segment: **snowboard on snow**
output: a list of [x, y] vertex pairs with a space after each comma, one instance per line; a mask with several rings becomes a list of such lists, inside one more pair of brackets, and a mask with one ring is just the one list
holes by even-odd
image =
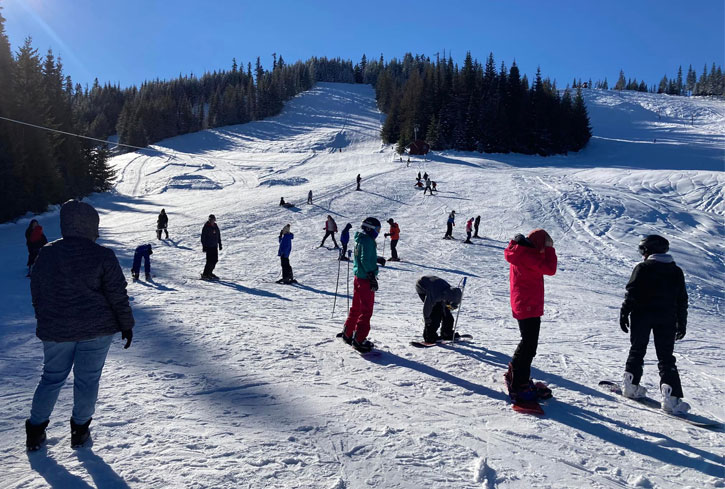
[[599, 386], [608, 392], [616, 394], [623, 399], [632, 401], [671, 418], [675, 418], [697, 427], [714, 431], [723, 431], [725, 426], [722, 422], [709, 419], [703, 416], [691, 413], [679, 414], [668, 413], [661, 409], [661, 403], [653, 398], [645, 397], [633, 399], [624, 397], [622, 391], [621, 384], [618, 382], [604, 380], [599, 382]]
[[537, 392], [537, 399], [527, 400], [517, 399], [511, 390], [508, 381], [504, 374], [504, 381], [510, 398], [512, 402], [512, 409], [517, 412], [525, 414], [539, 415], [544, 415], [545, 413], [539, 401], [549, 399], [553, 397], [551, 389], [544, 382], [535, 382], [534, 386]]
[[473, 336], [469, 334], [463, 334], [454, 340], [441, 340], [432, 343], [423, 341], [411, 341], [409, 345], [419, 348], [428, 348], [439, 345], [444, 345], [451, 344], [455, 342], [470, 342], [473, 338]]
[[350, 347], [354, 351], [355, 351], [359, 354], [364, 358], [368, 358], [377, 357], [381, 355], [381, 351], [376, 349], [366, 350], [368, 351], [359, 350], [352, 346], [347, 344], [342, 338], [343, 334], [342, 332], [336, 334], [336, 338], [339, 338], [345, 345]]

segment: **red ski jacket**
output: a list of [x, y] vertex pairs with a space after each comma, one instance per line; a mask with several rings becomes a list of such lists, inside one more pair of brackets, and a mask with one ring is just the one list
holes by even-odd
[[555, 275], [557, 266], [557, 257], [554, 247], [543, 247], [543, 240], [534, 239], [539, 236], [528, 237], [535, 247], [530, 247], [516, 242], [512, 240], [504, 252], [506, 261], [510, 263], [510, 299], [513, 317], [517, 319], [524, 319], [543, 316], [544, 306], [544, 275]]

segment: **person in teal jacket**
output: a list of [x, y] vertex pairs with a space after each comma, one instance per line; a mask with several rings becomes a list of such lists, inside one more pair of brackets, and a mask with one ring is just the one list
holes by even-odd
[[362, 232], [355, 233], [354, 263], [353, 267], [354, 277], [354, 289], [352, 305], [345, 323], [342, 338], [359, 351], [370, 351], [374, 345], [367, 338], [370, 328], [370, 321], [373, 311], [375, 292], [378, 288], [377, 276], [378, 272], [377, 251], [375, 240], [381, 230], [381, 225], [378, 219], [368, 216], [361, 225]]

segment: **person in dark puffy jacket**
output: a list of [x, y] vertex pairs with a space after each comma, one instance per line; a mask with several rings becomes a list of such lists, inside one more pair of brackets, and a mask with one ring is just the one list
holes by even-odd
[[131, 345], [134, 320], [121, 267], [113, 251], [95, 243], [98, 237], [99, 215], [90, 204], [72, 200], [62, 205], [60, 212], [60, 223], [62, 238], [47, 245], [40, 252], [31, 273], [31, 295], [37, 321], [36, 335], [43, 342], [44, 354], [43, 372], [33, 398], [30, 417], [26, 422], [26, 445], [29, 450], [38, 450], [46, 438], [45, 431], [61, 388], [72, 368], [74, 372], [74, 400], [71, 421], [71, 446], [80, 446], [89, 438], [89, 425], [95, 409], [100, 377], [113, 336], [120, 331], [126, 348]]
[[343, 261], [349, 261], [349, 258], [347, 256], [347, 250], [350, 237], [349, 233], [352, 226], [352, 223], [347, 223], [340, 236], [340, 244], [342, 245], [342, 249], [340, 250], [340, 254], [339, 259]]
[[201, 241], [203, 250], [206, 254], [206, 260], [205, 267], [202, 273], [201, 278], [205, 280], [219, 280], [219, 277], [212, 273], [218, 260], [218, 251], [222, 250], [222, 245], [219, 228], [217, 227], [215, 215], [211, 214], [203, 227], [201, 235]]
[[145, 275], [146, 280], [151, 280], [150, 255], [153, 253], [151, 244], [139, 245], [135, 250], [132, 266], [132, 278], [136, 282], [139, 278], [141, 263], [143, 258]]
[[157, 239], [161, 241], [161, 236], [163, 231], [165, 234], [165, 238], [167, 239], [169, 238], [168, 229], [168, 217], [164, 209], [162, 209], [157, 219]]
[[658, 235], [648, 235], [639, 243], [639, 250], [644, 260], [636, 265], [626, 286], [625, 298], [620, 311], [620, 327], [625, 333], [629, 332], [631, 345], [625, 368], [623, 387], [623, 394], [628, 397], [635, 398], [646, 396], [646, 389], [639, 385], [643, 372], [644, 357], [649, 343], [650, 332], [653, 333], [660, 378], [660, 390], [663, 398], [662, 407], [667, 412], [679, 414], [687, 413], [691, 406], [681, 400], [683, 392], [675, 358], [673, 354], [675, 340], [682, 340], [686, 333], [688, 300], [683, 271], [675, 263], [669, 252], [669, 241]]
[[512, 393], [525, 401], [536, 397], [536, 390], [530, 380], [530, 367], [537, 350], [541, 319], [544, 308], [544, 275], [555, 275], [557, 267], [557, 258], [552, 239], [547, 232], [542, 229], [533, 230], [527, 237], [517, 234], [504, 251], [506, 261], [510, 263], [510, 298], [513, 316], [517, 320], [521, 336], [521, 340], [510, 363], [506, 378]]
[[30, 277], [31, 269], [41, 248], [48, 243], [47, 239], [43, 232], [43, 228], [39, 224], [36, 219], [32, 219], [30, 222], [28, 227], [25, 232], [26, 244], [28, 251], [28, 260], [27, 262], [28, 272], [27, 276]]
[[290, 224], [286, 224], [281, 231], [278, 239], [279, 243], [278, 254], [281, 260], [282, 274], [282, 279], [279, 280], [278, 283], [290, 284], [297, 283], [293, 275], [293, 271], [289, 261], [289, 257], [292, 249], [292, 239], [294, 239], [294, 235], [290, 230]]
[[[451, 287], [448, 282], [436, 276], [423, 276], [416, 283], [416, 291], [423, 302], [424, 329], [423, 333], [424, 341], [428, 343], [434, 343], [440, 339], [449, 340], [453, 339], [454, 319], [451, 310], [459, 307], [462, 299], [462, 290], [457, 287]], [[437, 334], [442, 322], [441, 335]], [[458, 332], [455, 337], [458, 338]]]

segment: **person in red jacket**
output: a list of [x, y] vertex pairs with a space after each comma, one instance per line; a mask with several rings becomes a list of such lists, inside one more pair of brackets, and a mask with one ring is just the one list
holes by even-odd
[[391, 218], [387, 221], [390, 226], [390, 233], [385, 233], [384, 237], [390, 237], [391, 241], [390, 245], [391, 251], [391, 257], [389, 261], [400, 261], [397, 254], [397, 246], [399, 238], [400, 233], [400, 229], [398, 224]]
[[526, 237], [518, 233], [504, 251], [506, 261], [510, 263], [510, 298], [513, 316], [518, 322], [521, 336], [521, 340], [510, 362], [506, 378], [512, 396], [522, 400], [531, 400], [537, 398], [536, 390], [530, 378], [530, 367], [537, 350], [541, 319], [544, 308], [544, 275], [555, 275], [557, 266], [557, 258], [552, 239], [544, 229], [536, 229]]
[[28, 227], [25, 232], [26, 244], [29, 254], [27, 263], [28, 271], [27, 276], [30, 277], [32, 267], [42, 247], [49, 242], [43, 232], [43, 229], [36, 219], [32, 219], [30, 222]]

